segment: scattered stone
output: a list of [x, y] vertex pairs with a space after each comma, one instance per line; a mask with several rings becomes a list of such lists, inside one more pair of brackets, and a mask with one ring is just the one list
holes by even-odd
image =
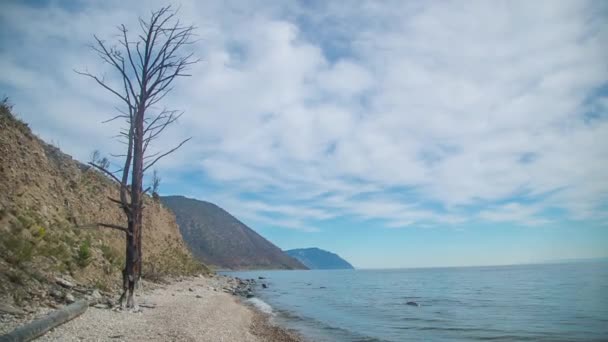
[[51, 302], [47, 304], [49, 305], [48, 306], [54, 309], [59, 309], [61, 306], [55, 303]]
[[190, 292], [194, 292], [194, 291], [192, 288], [188, 288], [189, 293]]
[[70, 293], [66, 293], [64, 298], [67, 303], [71, 303], [75, 302], [75, 297]]
[[265, 278], [266, 277], [259, 276], [258, 279], [260, 280], [264, 280]]
[[202, 298], [202, 296], [198, 295], [196, 295], [196, 298]]
[[34, 297], [36, 297], [43, 298], [47, 296], [47, 292], [44, 290], [37, 289], [33, 289], [28, 292]]
[[86, 294], [88, 292], [86, 288], [78, 287], [76, 286], [72, 288], [73, 291], [78, 292], [82, 294]]
[[28, 313], [35, 313], [38, 311], [35, 309], [30, 307], [27, 307], [23, 308], [24, 311]]
[[136, 313], [141, 314], [143, 313], [143, 311], [139, 305], [137, 305], [129, 311], [132, 313]]
[[263, 288], [267, 288], [268, 287], [267, 284], [263, 283], [262, 286]]
[[57, 299], [60, 299], [64, 297], [63, 293], [61, 291], [54, 289], [49, 292], [49, 293], [51, 296]]
[[246, 298], [252, 298], [255, 296], [251, 293], [247, 293], [246, 296]]
[[151, 304], [143, 303], [138, 305], [141, 307], [146, 308], [156, 308], [156, 305], [155, 304]]
[[63, 287], [70, 289], [74, 287], [75, 285], [71, 282], [67, 280], [62, 278], [56, 277], [55, 280], [57, 284]]
[[98, 304], [93, 305], [94, 308], [101, 309], [107, 309], [109, 308], [107, 304], [98, 303]]
[[12, 315], [17, 316], [25, 315], [25, 312], [19, 309], [13, 307], [9, 305], [0, 303], [0, 312]]
[[94, 290], [93, 290], [91, 294], [91, 298], [96, 299], [101, 299], [102, 297], [101, 293], [96, 289]]

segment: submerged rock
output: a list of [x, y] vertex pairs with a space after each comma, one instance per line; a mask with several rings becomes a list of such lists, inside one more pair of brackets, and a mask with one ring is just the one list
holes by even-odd
[[417, 307], [421, 305], [416, 302], [412, 301], [409, 301], [405, 304], [408, 305], [413, 306], [417, 306]]

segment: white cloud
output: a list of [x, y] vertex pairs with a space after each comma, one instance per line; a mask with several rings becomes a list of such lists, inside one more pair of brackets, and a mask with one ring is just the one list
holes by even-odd
[[550, 223], [550, 221], [537, 216], [540, 212], [540, 208], [533, 206], [527, 206], [517, 203], [508, 203], [503, 205], [494, 206], [489, 209], [481, 211], [478, 215], [480, 219], [496, 222], [520, 222], [532, 226]]
[[[158, 144], [164, 148], [189, 135], [194, 139], [180, 151], [158, 165], [176, 183], [182, 170], [195, 170], [209, 182], [221, 184], [224, 195], [208, 194], [201, 183], [200, 197], [214, 197], [240, 215], [266, 225], [283, 225], [302, 230], [328, 218], [344, 216], [385, 220], [388, 228], [422, 224], [457, 225], [480, 219], [493, 221], [544, 222], [543, 208], [561, 208], [573, 219], [598, 219], [608, 200], [608, 181], [604, 174], [608, 158], [606, 93], [596, 91], [608, 81], [608, 35], [602, 2], [569, 1], [441, 2], [423, 3], [399, 1], [319, 4], [319, 8], [279, 3], [205, 2], [185, 1], [182, 5], [182, 18], [199, 26], [200, 41], [195, 48], [203, 60], [191, 70], [193, 77], [180, 80], [167, 105], [187, 111], [183, 118]], [[112, 110], [113, 99], [90, 82], [74, 74], [71, 69], [85, 66], [94, 71], [108, 72], [85, 47], [94, 34], [110, 39], [115, 25], [124, 22], [132, 27], [137, 14], [146, 15], [136, 2], [115, 1], [72, 10], [8, 4], [0, 15], [2, 25], [23, 47], [0, 50], [1, 83], [23, 117], [46, 139], [58, 141], [62, 148], [82, 159], [95, 147], [110, 152], [120, 148], [109, 138], [112, 127], [98, 125]], [[534, 206], [518, 203], [518, 196], [539, 197]], [[246, 191], [259, 193], [255, 202], [241, 198]], [[592, 109], [599, 113], [596, 119], [587, 120], [584, 113]], [[80, 143], [85, 136], [90, 146]]]

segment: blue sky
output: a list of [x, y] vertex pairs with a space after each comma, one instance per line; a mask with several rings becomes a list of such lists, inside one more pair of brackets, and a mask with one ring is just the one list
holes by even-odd
[[[165, 106], [186, 111], [180, 122], [169, 130], [155, 148], [161, 149], [189, 136], [194, 137], [185, 147], [159, 164], [162, 194], [180, 194], [217, 203], [283, 249], [315, 246], [337, 252], [360, 268], [505, 264], [608, 256], [608, 57], [608, 7], [604, 1], [199, 1], [179, 1], [182, 21], [196, 24], [199, 41], [191, 48], [203, 60], [190, 70], [194, 77], [179, 80]], [[117, 101], [94, 84], [72, 72], [77, 69], [101, 73], [114, 82], [113, 74], [87, 48], [93, 34], [111, 40], [120, 22], [136, 30], [136, 19], [167, 3], [150, 1], [143, 7], [136, 1], [3, 1], [0, 16], [0, 93], [10, 97], [16, 111], [41, 137], [84, 161], [95, 148], [107, 154], [119, 152], [121, 147], [111, 138], [120, 123], [100, 124], [112, 115]]]

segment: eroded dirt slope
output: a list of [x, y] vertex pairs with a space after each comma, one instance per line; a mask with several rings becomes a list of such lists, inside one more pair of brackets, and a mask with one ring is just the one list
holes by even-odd
[[[80, 285], [108, 290], [118, 285], [124, 258], [124, 233], [101, 228], [85, 229], [76, 227], [100, 221], [111, 223], [124, 223], [124, 217], [118, 207], [110, 202], [107, 197], [118, 198], [118, 187], [109, 178], [79, 162], [35, 136], [26, 124], [16, 119], [11, 113], [10, 108], [5, 103], [0, 105], [0, 303], [21, 306], [34, 302], [42, 303], [50, 302], [57, 276], [68, 277]], [[172, 213], [157, 200], [147, 197], [145, 202], [144, 225], [144, 276], [152, 280], [168, 275], [191, 274], [201, 272], [204, 266], [194, 260], [184, 244]]]

